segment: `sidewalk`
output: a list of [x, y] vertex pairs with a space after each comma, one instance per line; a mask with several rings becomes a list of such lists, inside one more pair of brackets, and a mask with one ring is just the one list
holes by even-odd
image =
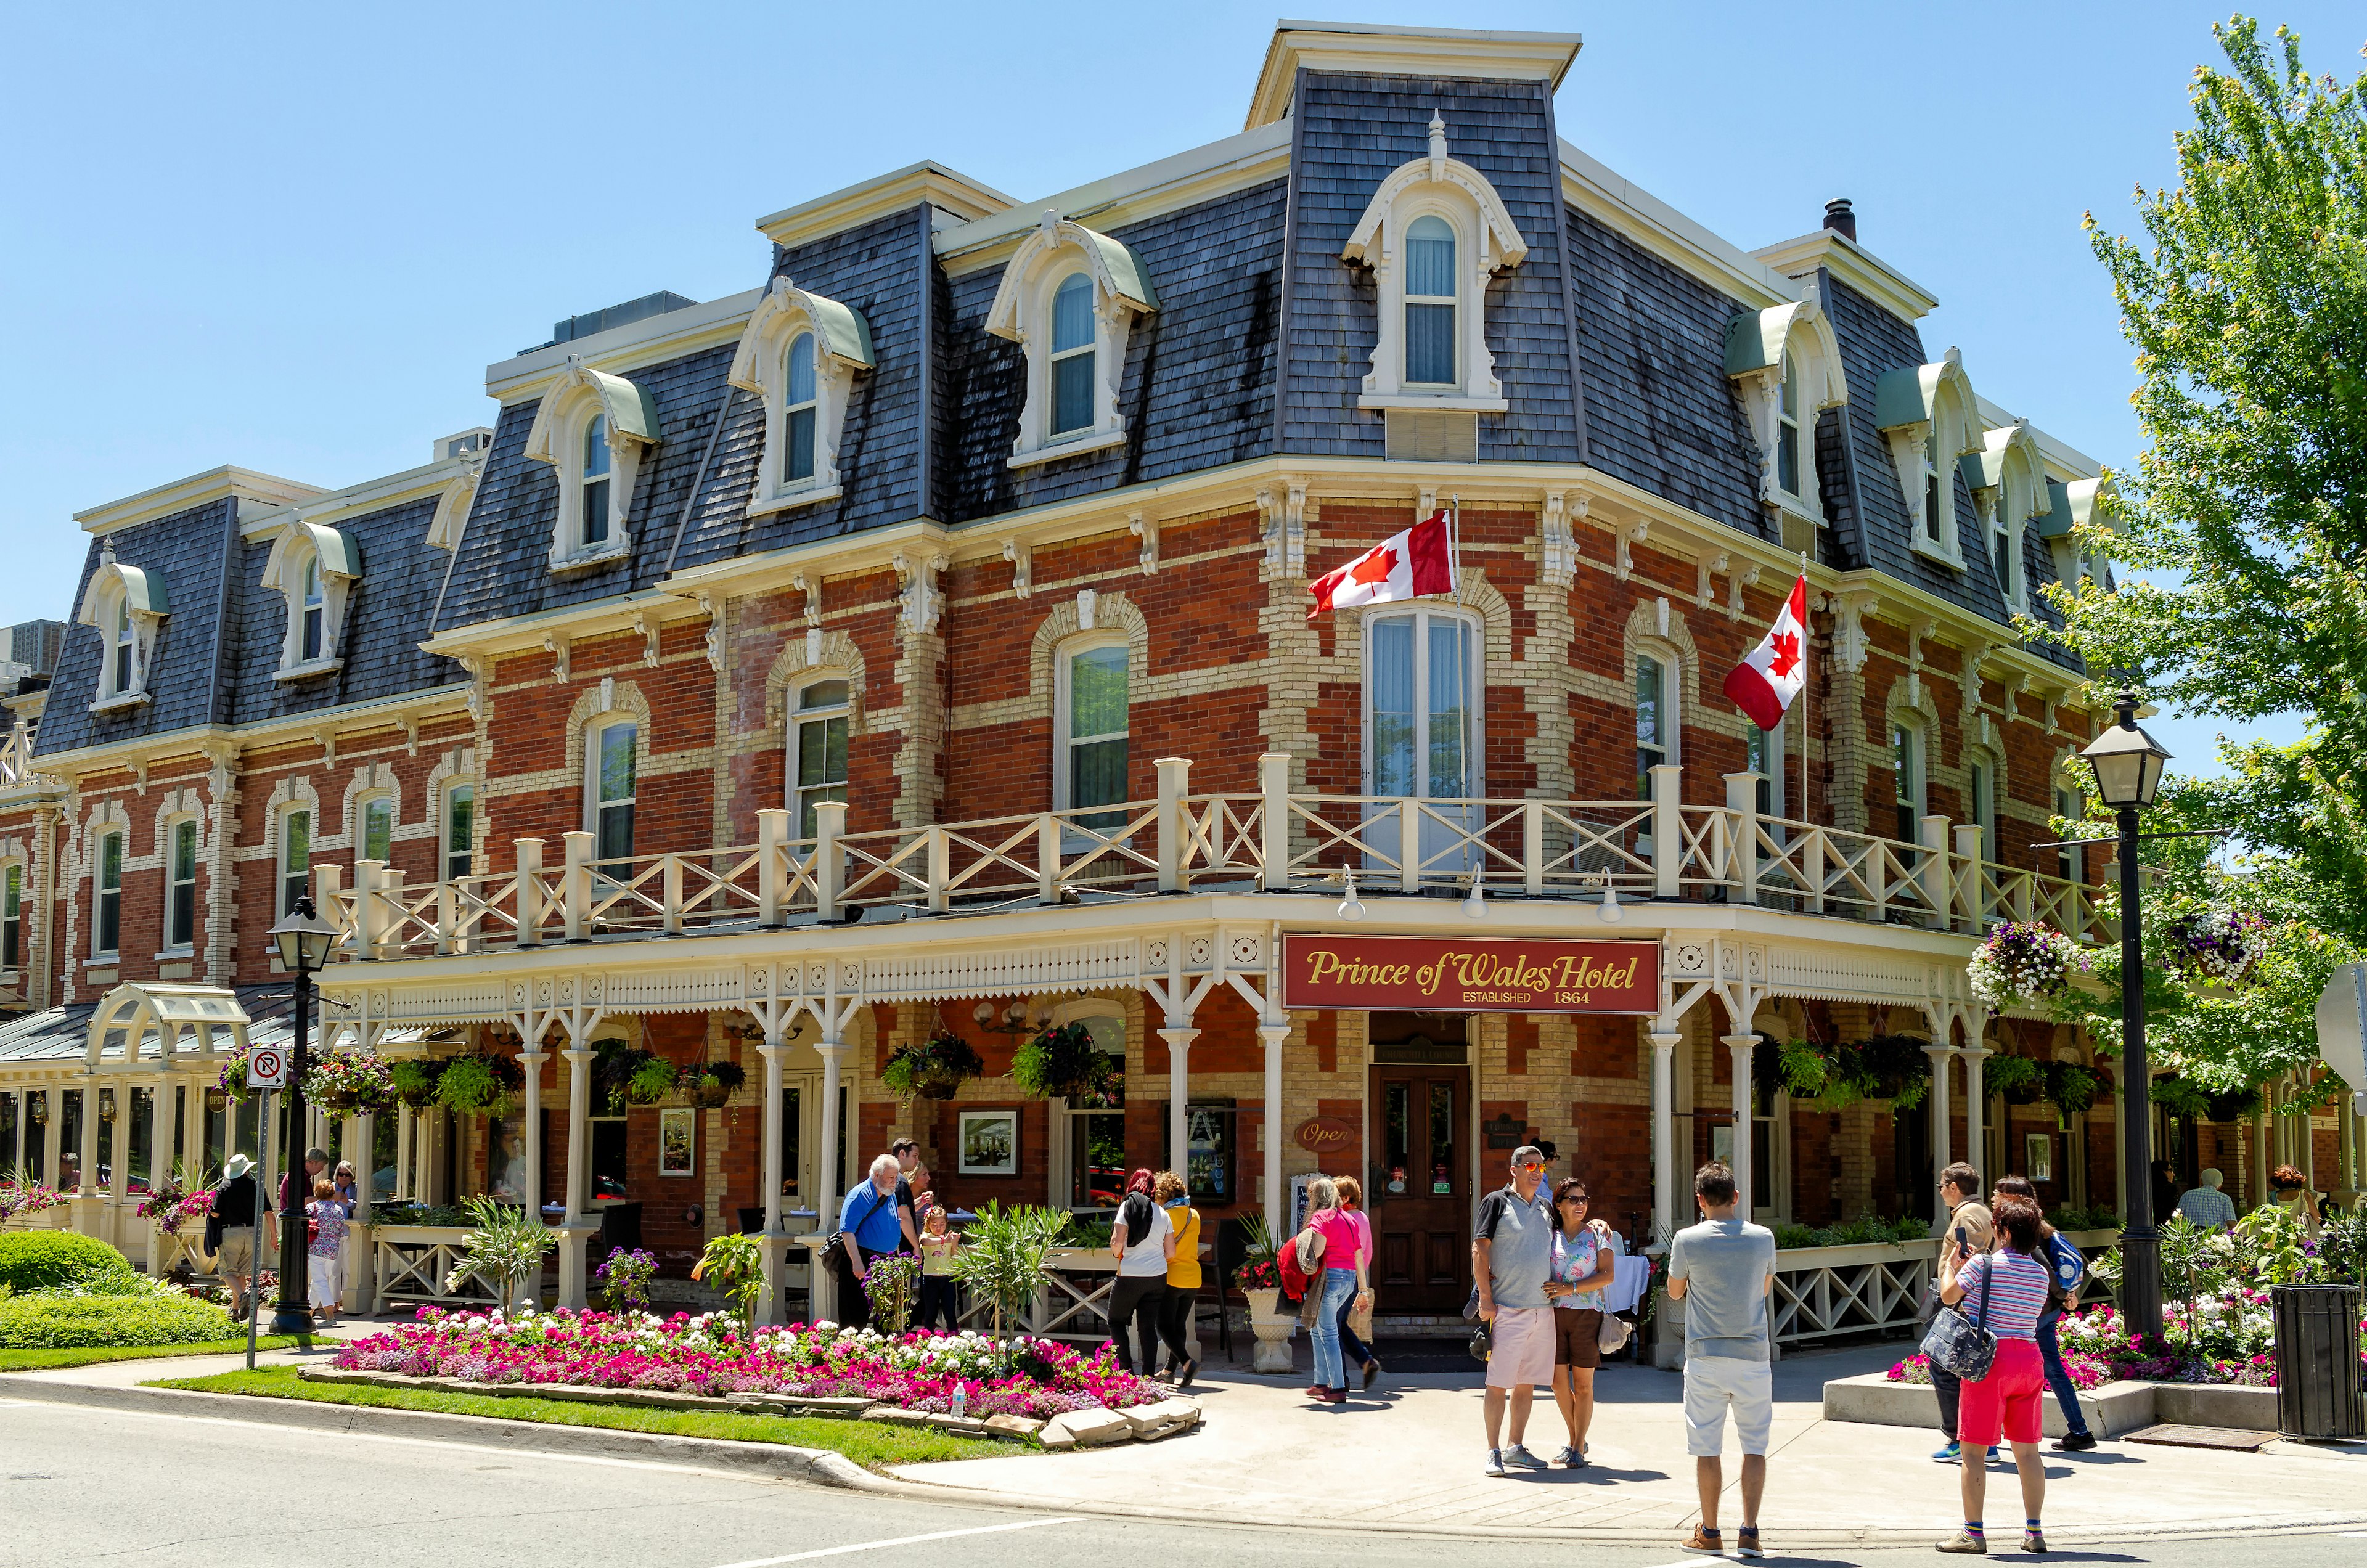
[[[1679, 1374], [1620, 1364], [1599, 1371], [1590, 1469], [1483, 1476], [1482, 1376], [1475, 1362], [1469, 1371], [1385, 1376], [1373, 1393], [1340, 1407], [1315, 1407], [1303, 1397], [1304, 1376], [1262, 1378], [1220, 1367], [1195, 1383], [1207, 1417], [1198, 1433], [1156, 1445], [903, 1467], [893, 1472], [940, 1493], [959, 1489], [1047, 1507], [1130, 1502], [1138, 1512], [1205, 1519], [1535, 1535], [1541, 1532], [1675, 1545], [1698, 1517], [1693, 1461], [1685, 1454]], [[2367, 1445], [2335, 1448], [2274, 1443], [2258, 1454], [2107, 1443], [2083, 1455], [2047, 1453], [2049, 1539], [2086, 1540], [2367, 1523]], [[1956, 1469], [1930, 1461], [1936, 1435], [1917, 1429], [1824, 1421], [1820, 1395], [1825, 1380], [1887, 1369], [1902, 1351], [1886, 1346], [1787, 1357], [1775, 1370], [1776, 1412], [1762, 1523], [1770, 1545], [1941, 1540], [1960, 1523]], [[1563, 1423], [1541, 1390], [1527, 1436], [1531, 1450], [1548, 1458], [1565, 1440]], [[1991, 1468], [1989, 1517], [2019, 1526], [2019, 1487], [2010, 1465]], [[1740, 1517], [1730, 1427], [1721, 1522], [1729, 1540]]]

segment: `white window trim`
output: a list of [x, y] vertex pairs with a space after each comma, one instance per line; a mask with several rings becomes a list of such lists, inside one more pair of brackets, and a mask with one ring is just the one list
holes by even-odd
[[[629, 804], [634, 807], [638, 829], [638, 798], [642, 745], [646, 738], [646, 726], [640, 716], [630, 711], [613, 709], [594, 716], [583, 728], [584, 772], [583, 804], [583, 829], [595, 834], [594, 855], [598, 858], [599, 817], [601, 808], [599, 767], [603, 736], [610, 728], [623, 724], [635, 728], [634, 793], [624, 801], [605, 803], [609, 805]], [[637, 829], [634, 853], [640, 852]]]
[[[1084, 1115], [1123, 1115], [1123, 1111], [1108, 1108], [1072, 1108], [1064, 1098], [1049, 1101], [1052, 1131], [1047, 1161], [1048, 1205], [1059, 1212], [1097, 1212], [1089, 1205], [1072, 1205], [1069, 1197], [1074, 1176], [1071, 1128], [1075, 1118]], [[1132, 1047], [1132, 1032], [1124, 1005], [1105, 998], [1086, 998], [1054, 1004], [1048, 1022], [1056, 1027], [1073, 1022], [1116, 1021], [1127, 1046], [1117, 1058], [1123, 1070]]]
[[[623, 378], [591, 369], [572, 354], [564, 369], [543, 396], [527, 437], [524, 457], [554, 467], [559, 480], [559, 505], [549, 564], [553, 570], [571, 570], [600, 565], [630, 555], [631, 544], [628, 524], [643, 457], [660, 439], [656, 405], [645, 389]], [[607, 539], [588, 547], [583, 541], [581, 456], [585, 427], [595, 416], [605, 418], [611, 461], [608, 476], [609, 531]]]
[[1413, 669], [1416, 723], [1414, 744], [1416, 798], [1441, 798], [1427, 794], [1428, 749], [1425, 739], [1430, 705], [1430, 677], [1426, 630], [1420, 626], [1422, 619], [1459, 622], [1470, 628], [1472, 655], [1467, 673], [1466, 710], [1468, 719], [1465, 762], [1467, 784], [1477, 784], [1477, 794], [1445, 798], [1486, 798], [1485, 702], [1486, 626], [1483, 617], [1474, 612], [1421, 603], [1399, 609], [1365, 612], [1360, 629], [1360, 710], [1363, 794], [1376, 795], [1373, 716], [1373, 652], [1375, 630], [1383, 622], [1402, 618], [1417, 623], [1417, 648]]
[[[398, 800], [391, 791], [374, 787], [355, 795], [348, 806], [350, 845], [356, 862], [366, 858], [391, 863], [392, 846], [401, 827]], [[386, 805], [388, 816], [388, 855], [382, 859], [368, 855], [368, 814], [370, 807], [380, 803]]]
[[[464, 874], [474, 874], [474, 833], [481, 803], [481, 795], [473, 777], [447, 780], [435, 794], [437, 815], [436, 829], [437, 850], [436, 880], [448, 880], [451, 876], [451, 863], [456, 854], [466, 857], [470, 870]], [[471, 842], [456, 846], [451, 838], [451, 809], [453, 794], [462, 790], [470, 791], [471, 797]]]
[[[1977, 400], [1963, 369], [1960, 352], [1953, 346], [1938, 363], [1895, 368], [1883, 376], [1876, 388], [1876, 423], [1888, 443], [1908, 517], [1910, 549], [1959, 573], [1966, 569], [1954, 499], [1962, 457], [1984, 449], [1984, 434], [1979, 427]], [[1940, 515], [1927, 521], [1927, 476], [1939, 479]]]
[[299, 813], [308, 817], [307, 863], [301, 894], [311, 890], [313, 866], [321, 842], [319, 808], [313, 802], [299, 800], [284, 804], [274, 818], [271, 848], [273, 871], [275, 919], [284, 919], [290, 911], [294, 900], [288, 892], [288, 823]]
[[1788, 713], [1780, 718], [1774, 730], [1760, 731], [1746, 719], [1745, 739], [1747, 761], [1751, 735], [1763, 734], [1766, 738], [1766, 750], [1773, 765], [1772, 772], [1763, 772], [1761, 775], [1768, 780], [1772, 816], [1780, 818], [1787, 817], [1788, 794], [1786, 784], [1790, 770], [1788, 753]]
[[[985, 324], [991, 333], [1021, 344], [1026, 358], [1025, 396], [1010, 465], [1014, 469], [1117, 446], [1127, 438], [1120, 405], [1128, 342], [1135, 317], [1159, 309], [1157, 295], [1138, 257], [1123, 243], [1047, 211], [1037, 228], [1023, 242], [1007, 265]], [[1053, 438], [1048, 430], [1052, 411], [1050, 356], [1052, 300], [1059, 285], [1081, 268], [1092, 281], [1094, 294], [1096, 374], [1093, 378], [1094, 419], [1082, 430]]]
[[1998, 563], [1997, 539], [2003, 535], [2010, 588], [2001, 583], [1999, 590], [2009, 609], [2021, 614], [2029, 608], [2029, 570], [2025, 536], [2029, 523], [2050, 504], [2042, 457], [2025, 419], [1983, 433], [1982, 450], [1966, 454], [1959, 462], [1983, 520], [1993, 572]]
[[[92, 949], [86, 962], [100, 963], [117, 960], [122, 952], [125, 879], [130, 862], [128, 828], [118, 821], [102, 826], [93, 834], [89, 865]], [[103, 894], [102, 880], [105, 871], [106, 846], [111, 839], [119, 844], [116, 894], [116, 945], [102, 949], [98, 944], [102, 925], [99, 914]]]
[[0, 857], [0, 926], [6, 923], [5, 905], [6, 879], [11, 870], [17, 874], [19, 900], [17, 915], [17, 953], [16, 966], [0, 966], [0, 982], [12, 983], [27, 968], [29, 946], [27, 916], [32, 898], [32, 885], [29, 858], [19, 853]]
[[[1510, 408], [1486, 341], [1487, 285], [1493, 273], [1523, 263], [1528, 247], [1492, 184], [1475, 167], [1448, 156], [1445, 126], [1435, 112], [1429, 124], [1429, 155], [1403, 164], [1382, 181], [1341, 254], [1345, 261], [1371, 267], [1378, 298], [1376, 344], [1357, 406], [1365, 409], [1501, 412]], [[1440, 216], [1456, 234], [1456, 381], [1453, 386], [1410, 385], [1403, 379], [1405, 310], [1403, 234], [1422, 216]]]
[[[874, 369], [876, 362], [868, 325], [862, 314], [848, 305], [796, 288], [787, 276], [776, 276], [752, 313], [740, 340], [728, 377], [731, 385], [760, 395], [765, 412], [764, 446], [754, 491], [747, 510], [753, 514], [827, 502], [844, 494], [838, 463], [845, 414], [855, 373]], [[814, 466], [811, 477], [792, 482], [780, 479], [787, 438], [786, 355], [800, 332], [813, 334], [816, 380]]]
[[[1761, 502], [1795, 514], [1820, 527], [1825, 525], [1815, 453], [1817, 425], [1822, 411], [1850, 401], [1836, 336], [1815, 288], [1809, 286], [1800, 301], [1738, 314], [1728, 321], [1725, 347], [1726, 374], [1743, 407], [1746, 423], [1758, 449], [1760, 467], [1759, 496]], [[1799, 384], [1797, 416], [1802, 436], [1799, 491], [1784, 491], [1778, 483], [1777, 441], [1780, 400], [1787, 352]]]
[[[164, 897], [160, 908], [160, 935], [164, 939], [156, 954], [160, 959], [189, 956], [194, 951], [194, 936], [202, 912], [195, 891], [204, 858], [202, 820], [196, 813], [184, 811], [167, 815], [159, 826], [159, 859]], [[191, 939], [177, 942], [172, 940], [173, 892], [177, 884], [175, 861], [176, 842], [182, 824], [192, 825], [198, 834], [191, 868]]]
[[[1931, 763], [1929, 747], [1930, 728], [1921, 716], [1894, 712], [1889, 720], [1891, 730], [1906, 729], [1912, 737], [1909, 800], [1915, 807], [1915, 829], [1897, 841], [1917, 843], [1921, 818], [1930, 814], [1930, 784]], [[1886, 770], [1893, 777], [1892, 808], [1894, 816], [1898, 801], [1896, 733], [1886, 737], [1890, 754]]]
[[[346, 611], [352, 587], [361, 575], [361, 554], [353, 539], [334, 529], [300, 521], [292, 522], [276, 539], [262, 573], [261, 586], [278, 592], [288, 604], [281, 657], [276, 681], [300, 680], [334, 671], [342, 667], [341, 649]], [[323, 596], [323, 621], [320, 655], [307, 660], [301, 657], [304, 574], [308, 563], [319, 562]]]
[[[1126, 629], [1119, 627], [1077, 634], [1058, 643], [1054, 652], [1054, 730], [1052, 809], [1057, 812], [1073, 809], [1070, 751], [1077, 739], [1072, 731], [1073, 660], [1083, 653], [1114, 648], [1128, 654], [1127, 728], [1125, 731], [1086, 738], [1089, 741], [1123, 738], [1128, 741], [1128, 771], [1132, 772], [1131, 719], [1137, 694], [1131, 640]], [[1090, 808], [1097, 811], [1115, 808], [1104, 805]]]
[[[168, 612], [163, 574], [120, 564], [115, 559], [111, 540], [102, 541], [100, 564], [88, 585], [77, 614], [77, 623], [96, 628], [101, 637], [101, 658], [90, 709], [95, 714], [137, 705], [151, 701], [149, 683], [156, 639]], [[118, 689], [114, 682], [116, 609], [127, 605], [133, 649], [128, 685]]]
[[[785, 691], [784, 807], [790, 812], [792, 836], [801, 833], [800, 786], [798, 780], [799, 729], [805, 723], [824, 722], [834, 716], [845, 720], [850, 746], [854, 736], [854, 681], [848, 673], [824, 665], [802, 671]], [[831, 682], [843, 682], [847, 687], [845, 697], [837, 705], [808, 710], [801, 707], [802, 693], [815, 685]], [[809, 787], [826, 788], [834, 787], [826, 784]], [[837, 787], [848, 787], [844, 779]]]

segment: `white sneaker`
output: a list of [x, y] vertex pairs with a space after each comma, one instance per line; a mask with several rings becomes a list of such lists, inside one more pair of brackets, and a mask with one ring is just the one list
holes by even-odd
[[1501, 1450], [1492, 1449], [1489, 1452], [1483, 1473], [1493, 1477], [1503, 1477], [1506, 1473]]

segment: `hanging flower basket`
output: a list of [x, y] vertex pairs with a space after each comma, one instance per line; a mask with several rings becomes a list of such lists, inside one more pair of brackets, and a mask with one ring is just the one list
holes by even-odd
[[942, 1030], [925, 1041], [902, 1046], [892, 1054], [881, 1072], [882, 1084], [907, 1102], [916, 1098], [941, 1100], [952, 1100], [962, 1083], [983, 1075], [984, 1064], [973, 1048], [958, 1036]]
[[1971, 991], [1993, 1015], [2015, 1007], [2041, 1007], [2069, 988], [2071, 974], [2090, 968], [2089, 956], [2065, 933], [2042, 922], [2011, 922], [1997, 928], [1982, 944], [1966, 967]]
[[737, 1064], [727, 1061], [709, 1061], [686, 1065], [679, 1070], [678, 1088], [695, 1105], [708, 1109], [721, 1109], [745, 1082], [745, 1071]]
[[2238, 910], [2205, 909], [2176, 916], [2168, 923], [2165, 934], [2170, 949], [2170, 962], [2185, 973], [2200, 979], [2233, 982], [2243, 978], [2268, 947], [2270, 924], [2259, 915]]
[[2009, 1105], [2027, 1105], [2034, 1103], [2042, 1097], [2045, 1085], [2046, 1074], [2044, 1066], [2033, 1058], [2000, 1054], [1990, 1056], [1983, 1064], [1984, 1083], [1990, 1091], [1999, 1094]]
[[437, 1083], [437, 1101], [458, 1113], [504, 1115], [511, 1104], [511, 1097], [524, 1087], [524, 1069], [514, 1057], [478, 1053], [447, 1059]]
[[255, 1097], [259, 1091], [249, 1086], [247, 1078], [246, 1057], [242, 1054], [231, 1057], [222, 1066], [216, 1089], [230, 1100], [243, 1104]]
[[646, 1053], [640, 1053], [623, 1088], [623, 1096], [629, 1104], [657, 1105], [674, 1093], [679, 1084], [680, 1071], [674, 1063]]
[[1089, 1101], [1106, 1098], [1123, 1079], [1123, 1070], [1093, 1039], [1084, 1023], [1073, 1022], [1048, 1027], [1021, 1044], [1015, 1052], [1010, 1076], [1026, 1094], [1041, 1099], [1058, 1098]]
[[302, 1084], [306, 1098], [324, 1111], [350, 1115], [376, 1115], [394, 1105], [394, 1076], [391, 1065], [373, 1052], [329, 1053], [314, 1058]]
[[414, 1109], [424, 1109], [436, 1102], [440, 1077], [446, 1065], [446, 1058], [417, 1058], [394, 1062], [390, 1068], [391, 1096], [396, 1103]]
[[2065, 1117], [2085, 1114], [2094, 1104], [2104, 1080], [2091, 1069], [2075, 1063], [2054, 1062], [2046, 1065], [2044, 1098], [2055, 1106]]
[[[610, 1038], [595, 1042], [595, 1055], [592, 1069], [594, 1094], [608, 1115], [621, 1115], [629, 1103], [651, 1101], [636, 1100], [632, 1088], [637, 1074], [656, 1059], [648, 1051], [633, 1046], [623, 1039]], [[663, 1098], [670, 1085], [656, 1089], [656, 1098]]]

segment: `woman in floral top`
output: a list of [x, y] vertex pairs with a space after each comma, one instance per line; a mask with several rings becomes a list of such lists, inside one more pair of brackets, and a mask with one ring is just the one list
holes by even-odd
[[342, 1294], [341, 1248], [347, 1231], [347, 1210], [338, 1200], [334, 1183], [324, 1178], [314, 1182], [313, 1201], [306, 1206], [311, 1224], [311, 1239], [308, 1245], [308, 1276], [311, 1298], [324, 1325], [334, 1325]]
[[1572, 1470], [1586, 1467], [1586, 1439], [1593, 1411], [1593, 1376], [1600, 1363], [1601, 1293], [1614, 1278], [1606, 1222], [1590, 1218], [1587, 1186], [1575, 1176], [1560, 1182], [1555, 1199], [1557, 1224], [1552, 1234], [1548, 1277], [1544, 1292], [1553, 1306], [1555, 1359], [1553, 1392], [1568, 1429], [1569, 1443], [1554, 1461]]

